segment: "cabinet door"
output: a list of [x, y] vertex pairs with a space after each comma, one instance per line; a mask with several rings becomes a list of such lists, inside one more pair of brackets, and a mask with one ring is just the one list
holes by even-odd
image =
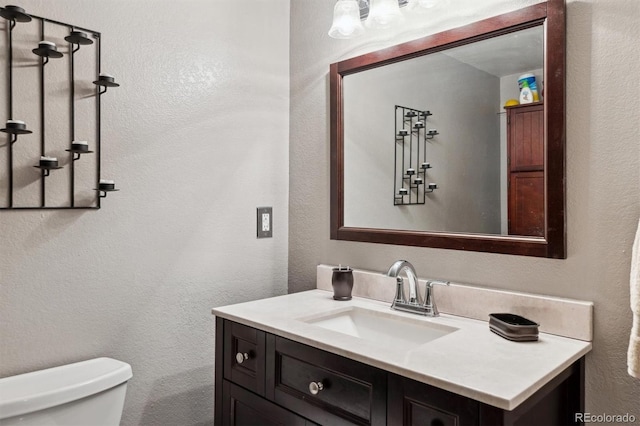
[[532, 171], [530, 172], [515, 172], [510, 174], [509, 189], [509, 235], [536, 236], [544, 236], [545, 227], [544, 210], [544, 171]]
[[479, 402], [421, 383], [389, 373], [388, 406], [388, 425], [423, 426], [461, 426], [478, 424]]
[[224, 321], [224, 348], [223, 352], [224, 360], [224, 378], [244, 387], [260, 395], [264, 395], [265, 387], [265, 332], [230, 321]]
[[223, 410], [222, 425], [229, 426], [310, 426], [315, 424], [299, 416], [264, 399], [248, 391], [225, 380], [223, 383]]
[[544, 108], [542, 103], [529, 104], [512, 107], [507, 110], [508, 118], [508, 146], [509, 166], [510, 172], [519, 171], [536, 170], [540, 170], [544, 169]]

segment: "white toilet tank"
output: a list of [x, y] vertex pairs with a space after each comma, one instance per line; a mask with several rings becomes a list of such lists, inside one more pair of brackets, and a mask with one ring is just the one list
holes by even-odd
[[7, 426], [116, 426], [120, 423], [125, 397], [127, 382], [132, 376], [131, 365], [111, 358], [97, 358], [85, 361], [0, 379], [0, 426]]

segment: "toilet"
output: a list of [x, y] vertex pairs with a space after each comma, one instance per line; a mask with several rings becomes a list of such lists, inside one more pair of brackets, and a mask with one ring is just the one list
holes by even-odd
[[0, 379], [0, 426], [7, 426], [55, 426], [119, 426], [124, 404], [127, 382], [132, 376], [131, 365], [117, 360], [103, 357]]

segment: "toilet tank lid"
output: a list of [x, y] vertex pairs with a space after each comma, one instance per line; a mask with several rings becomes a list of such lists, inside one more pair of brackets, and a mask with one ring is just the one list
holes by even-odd
[[55, 406], [83, 398], [106, 390], [128, 381], [132, 376], [131, 365], [111, 358], [103, 357], [47, 369], [4, 378], [0, 379], [0, 418], [7, 418]]

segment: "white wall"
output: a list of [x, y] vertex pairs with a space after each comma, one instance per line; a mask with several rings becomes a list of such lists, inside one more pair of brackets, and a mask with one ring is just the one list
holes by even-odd
[[[499, 169], [500, 153], [499, 121], [496, 115], [496, 107], [500, 94], [498, 78], [444, 54], [434, 54], [347, 76], [344, 80], [344, 92], [345, 172], [345, 226], [483, 233], [500, 233], [500, 198]], [[439, 189], [426, 196], [424, 205], [394, 206], [394, 178], [397, 187], [409, 188], [408, 181], [402, 181], [402, 171], [409, 167], [409, 139], [405, 138], [405, 156], [403, 165], [402, 144], [396, 143], [394, 133], [396, 115], [401, 116], [394, 109], [394, 104], [432, 112], [425, 122], [425, 130], [436, 128], [440, 134], [426, 142], [427, 161], [433, 166], [426, 172], [425, 183], [435, 182]], [[424, 157], [425, 145], [420, 145], [420, 153], [414, 137], [411, 166], [418, 171]], [[394, 177], [394, 148], [397, 154], [396, 163], [397, 171]], [[415, 202], [415, 190], [412, 196]]]
[[408, 22], [400, 32], [365, 36], [359, 39], [346, 41], [330, 39], [326, 34], [332, 18], [333, 0], [292, 1], [291, 52], [291, 97], [290, 193], [289, 291], [313, 288], [317, 263], [344, 264], [381, 272], [401, 257], [414, 263], [421, 277], [445, 278], [457, 282], [589, 300], [595, 303], [594, 350], [587, 357], [586, 380], [586, 409], [592, 413], [633, 413], [640, 419], [640, 382], [626, 375], [626, 351], [631, 323], [629, 304], [629, 272], [630, 250], [640, 211], [640, 109], [637, 76], [640, 60], [637, 42], [640, 37], [640, 3], [636, 0], [570, 0], [567, 5], [567, 215], [568, 259], [556, 260], [493, 254], [329, 240], [329, 177], [328, 64], [480, 18], [515, 9], [533, 3], [527, 0], [451, 1], [451, 11], [425, 15], [420, 22]]
[[[0, 211], [0, 377], [100, 356], [109, 356], [131, 363], [134, 376], [128, 388], [123, 425], [199, 425], [213, 423], [214, 320], [210, 307], [286, 293], [287, 268], [289, 59], [289, 0], [218, 0], [214, 1], [118, 0], [23, 0], [18, 3], [33, 14], [102, 31], [103, 71], [114, 74], [122, 85], [103, 96], [103, 177], [115, 179], [122, 191], [108, 195], [100, 211]], [[256, 206], [274, 206], [274, 238], [256, 240]], [[5, 91], [5, 37], [1, 36], [0, 91]], [[34, 102], [19, 94], [27, 91], [23, 81], [16, 90], [16, 102]], [[67, 94], [60, 91], [57, 110], [67, 109]], [[0, 121], [6, 119], [6, 110], [0, 110]], [[2, 20], [0, 30], [5, 35], [6, 21]], [[7, 108], [4, 92], [0, 108]]]

